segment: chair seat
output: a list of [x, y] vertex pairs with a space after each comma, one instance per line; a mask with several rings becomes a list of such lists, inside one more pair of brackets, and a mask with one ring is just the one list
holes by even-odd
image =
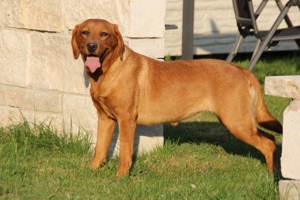
[[298, 27], [289, 27], [285, 29], [280, 30], [282, 29], [276, 31], [274, 37], [273, 36], [272, 41], [277, 41], [288, 40], [292, 40], [299, 39], [300, 37], [300, 26], [296, 26]]
[[[293, 40], [300, 39], [300, 26], [295, 26], [297, 27], [289, 27], [284, 29], [280, 29], [276, 30], [276, 31], [270, 42], [282, 41], [289, 40]], [[269, 31], [260, 31], [259, 33], [261, 38], [263, 39], [267, 35]]]

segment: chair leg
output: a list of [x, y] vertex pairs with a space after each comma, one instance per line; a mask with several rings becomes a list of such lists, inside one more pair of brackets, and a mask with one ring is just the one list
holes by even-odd
[[[287, 14], [284, 18], [286, 23], [288, 26], [289, 27], [293, 27], [292, 23], [288, 15]], [[276, 0], [277, 5], [281, 11], [284, 9], [284, 6], [283, 6], [281, 1], [280, 0]], [[300, 40], [298, 39], [294, 41], [296, 42], [299, 49], [300, 51]], [[298, 7], [300, 11], [300, 4], [298, 4]]]
[[281, 13], [280, 14], [271, 28], [269, 32], [265, 38], [264, 39], [259, 46], [257, 51], [255, 55], [253, 55], [248, 66], [248, 68], [251, 72], [253, 70], [254, 66], [263, 52], [265, 48], [273, 36], [275, 32], [279, 26], [281, 22], [286, 15], [290, 7], [291, 6], [285, 6]]
[[261, 39], [258, 38], [255, 48], [252, 55], [251, 60], [255, 57], [256, 53], [257, 53], [261, 43]]
[[259, 58], [263, 52], [268, 43], [267, 40], [264, 40], [259, 47], [256, 53], [254, 55], [254, 52], [248, 66], [248, 70], [252, 71]]
[[236, 41], [232, 50], [228, 56], [226, 60], [226, 61], [231, 62], [232, 60], [236, 55], [239, 48], [243, 42], [245, 38], [241, 35], [239, 33], [239, 35]]

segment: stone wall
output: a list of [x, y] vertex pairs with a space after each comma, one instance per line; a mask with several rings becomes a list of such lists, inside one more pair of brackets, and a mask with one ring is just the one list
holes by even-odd
[[[232, 2], [231, 0], [195, 0], [194, 25], [194, 54], [200, 55], [207, 54], [220, 54], [229, 53], [232, 49], [238, 33]], [[174, 24], [178, 26], [178, 29], [170, 30], [166, 30], [165, 41], [165, 55], [181, 55], [182, 20], [182, 0], [167, 0], [166, 19], [165, 17], [166, 24]], [[279, 10], [274, 1], [269, 1], [259, 18], [257, 23], [260, 30], [268, 30], [272, 25], [279, 14]], [[238, 52], [252, 52], [254, 48], [256, 41], [255, 37], [248, 37]], [[292, 7], [288, 14], [294, 25], [300, 25], [300, 13], [298, 7]], [[283, 42], [276, 46], [271, 49], [277, 51], [280, 50], [291, 50], [298, 49], [294, 42]], [[262, 0], [253, 0], [254, 8], [255, 10]], [[285, 21], [283, 22], [280, 27], [286, 27]], [[288, 0], [281, 0], [285, 4]]]
[[66, 131], [71, 130], [76, 131], [80, 127], [95, 134], [97, 125], [96, 110], [93, 106], [89, 93], [89, 84], [83, 74], [83, 64], [81, 59], [74, 60], [70, 43], [72, 29], [77, 24], [88, 18], [102, 18], [118, 25], [126, 44], [136, 51], [154, 58], [162, 58], [164, 54], [164, 32], [165, 0], [159, 0], [113, 0], [54, 0], [50, 1], [46, 0], [33, 1], [23, 0], [1, 0], [0, 6], [0, 126], [18, 122], [24, 117], [31, 122], [35, 121], [49, 123], [55, 128]]

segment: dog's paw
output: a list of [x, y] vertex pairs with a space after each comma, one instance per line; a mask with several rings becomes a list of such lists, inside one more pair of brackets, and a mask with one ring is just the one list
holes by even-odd
[[102, 165], [98, 162], [96, 162], [92, 161], [90, 165], [90, 169], [99, 169], [101, 166]]
[[119, 169], [116, 174], [117, 178], [118, 177], [128, 176], [129, 174], [129, 169]]

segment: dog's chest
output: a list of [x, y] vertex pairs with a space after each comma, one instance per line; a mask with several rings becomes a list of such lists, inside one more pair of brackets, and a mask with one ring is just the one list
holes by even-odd
[[110, 105], [108, 99], [107, 101], [107, 97], [103, 97], [99, 91], [95, 93], [91, 92], [91, 95], [94, 105], [99, 113], [103, 113], [110, 117], [111, 118], [115, 119], [115, 114], [114, 114], [112, 106]]

